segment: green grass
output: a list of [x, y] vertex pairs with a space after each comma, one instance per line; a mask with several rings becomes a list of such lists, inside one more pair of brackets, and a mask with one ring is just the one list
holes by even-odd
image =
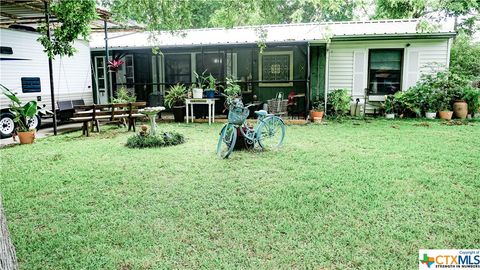
[[285, 144], [281, 151], [248, 151], [234, 152], [229, 160], [220, 160], [213, 154], [221, 125], [193, 124], [189, 125], [161, 124], [164, 129], [177, 131], [186, 135], [186, 143], [177, 146], [153, 149], [130, 149], [124, 146], [127, 138], [133, 134], [121, 130], [110, 130], [89, 138], [81, 137], [79, 132], [40, 140], [34, 145], [1, 149], [1, 189], [10, 229], [22, 269], [163, 269], [167, 268], [244, 269], [417, 269], [419, 248], [477, 248], [480, 241], [480, 126], [478, 122], [467, 126], [445, 126], [433, 121], [430, 127], [418, 126], [418, 121], [392, 121], [377, 120], [370, 122], [359, 121], [331, 122], [327, 125], [288, 126]]

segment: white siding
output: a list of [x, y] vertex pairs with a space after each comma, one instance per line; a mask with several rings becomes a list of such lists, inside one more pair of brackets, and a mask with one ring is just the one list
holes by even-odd
[[[362, 98], [364, 94], [359, 90], [367, 88], [368, 80], [367, 81], [368, 71], [363, 72], [358, 65], [355, 72], [355, 56], [357, 59], [359, 63], [359, 57], [364, 56], [364, 65], [368, 65], [368, 49], [391, 48], [404, 48], [404, 53], [402, 73], [402, 91], [415, 84], [421, 75], [435, 71], [431, 66], [435, 66], [437, 70], [448, 66], [449, 52], [448, 39], [424, 40], [409, 40], [363, 41], [352, 41], [332, 42], [329, 46], [329, 62], [327, 84], [326, 88], [329, 92], [339, 88], [355, 89], [353, 94], [354, 98]], [[362, 72], [365, 80], [358, 78]], [[417, 73], [410, 67], [418, 67]], [[412, 59], [412, 57], [418, 57], [418, 59]], [[363, 86], [358, 84], [363, 82]]]
[[[4, 60], [0, 61], [0, 80], [3, 85], [17, 93], [22, 100], [36, 100], [39, 95], [42, 100], [38, 102], [40, 106], [46, 105], [44, 107], [50, 110], [51, 106], [49, 73], [47, 56], [43, 51], [43, 47], [36, 39], [40, 36], [36, 33], [14, 30], [0, 29], [0, 40], [1, 46], [5, 46], [12, 47], [13, 54], [9, 55], [2, 55], [2, 58], [6, 58], [25, 59], [23, 60]], [[74, 45], [77, 50], [73, 57], [61, 57], [57, 56], [53, 62], [53, 66], [55, 97], [57, 101], [77, 99], [83, 98], [87, 104], [93, 102], [93, 96], [91, 78], [90, 51], [88, 42], [81, 40], [77, 40]], [[31, 93], [22, 93], [21, 77], [40, 77], [41, 85], [41, 92]], [[2, 95], [0, 98], [0, 108], [2, 109], [8, 106], [8, 101]]]

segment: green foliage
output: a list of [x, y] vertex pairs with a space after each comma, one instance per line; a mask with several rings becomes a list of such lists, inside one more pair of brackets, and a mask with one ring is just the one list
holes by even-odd
[[142, 148], [161, 147], [177, 145], [185, 142], [184, 136], [182, 134], [175, 132], [164, 132], [159, 135], [142, 135], [138, 134], [130, 137], [127, 140], [126, 146], [130, 148]]
[[15, 115], [14, 122], [17, 123], [17, 127], [18, 131], [22, 132], [29, 131], [28, 119], [35, 117], [37, 110], [37, 102], [33, 100], [26, 103], [22, 104], [21, 100], [9, 89], [4, 86], [5, 85], [0, 84], [1, 89], [2, 87], [2, 93], [12, 102], [9, 106], [11, 112]]
[[327, 98], [328, 103], [332, 106], [332, 109], [335, 115], [339, 116], [343, 116], [347, 114], [350, 109], [350, 106], [351, 98], [349, 94], [347, 89], [337, 89], [333, 91], [332, 92], [328, 93]]
[[451, 49], [450, 66], [450, 70], [455, 73], [460, 74], [471, 80], [480, 80], [480, 43], [474, 43], [469, 36], [465, 35], [464, 33], [460, 33], [455, 40]]
[[178, 83], [175, 85], [170, 87], [169, 91], [168, 92], [165, 96], [165, 104], [168, 108], [172, 108], [174, 106], [183, 106], [187, 97], [187, 91], [184, 85], [178, 84]]
[[216, 81], [215, 77], [211, 74], [210, 75], [206, 77], [206, 81], [208, 81], [208, 86], [209, 86], [208, 90], [209, 89], [215, 90], [216, 88]]
[[54, 14], [58, 22], [54, 26], [51, 40], [48, 39], [47, 34], [47, 30], [49, 26], [44, 23], [39, 26], [38, 31], [43, 35], [37, 39], [44, 47], [48, 57], [53, 59], [56, 55], [65, 56], [63, 55], [72, 56], [75, 52], [73, 45], [74, 40], [81, 36], [86, 39], [88, 38], [90, 31], [90, 23], [98, 17], [96, 11], [96, 0], [84, 0], [80, 1], [76, 0], [56, 0], [50, 2], [50, 13]]
[[317, 111], [324, 111], [325, 107], [324, 99], [320, 98], [321, 97], [316, 96], [312, 102], [312, 110]]
[[117, 96], [116, 98], [112, 98], [112, 103], [126, 103], [135, 102], [136, 100], [136, 96], [130, 92], [129, 92], [127, 88], [123, 87], [121, 87], [121, 88], [117, 90], [116, 96]]
[[480, 90], [479, 88], [475, 88], [471, 86], [469, 86], [464, 89], [464, 93], [463, 98], [467, 103], [469, 112], [475, 114], [480, 113]]
[[445, 19], [449, 17], [453, 17], [457, 18], [456, 30], [461, 30], [471, 35], [476, 31], [479, 26], [474, 24], [479, 20], [480, 1], [472, 0], [375, 0], [375, 13], [373, 18], [380, 19], [423, 18], [418, 27], [422, 30], [431, 30], [432, 26], [437, 25]]
[[393, 95], [387, 95], [386, 97], [385, 95], [385, 100], [382, 105], [384, 109], [387, 114], [395, 113], [397, 108], [397, 101]]
[[203, 71], [201, 75], [200, 75], [195, 71], [193, 71], [196, 80], [194, 85], [198, 88], [203, 88], [208, 85], [208, 76], [205, 76], [207, 69]]
[[239, 96], [241, 92], [241, 88], [240, 87], [235, 81], [233, 78], [227, 78], [227, 86], [224, 91], [224, 94], [228, 96], [226, 97], [232, 99]]

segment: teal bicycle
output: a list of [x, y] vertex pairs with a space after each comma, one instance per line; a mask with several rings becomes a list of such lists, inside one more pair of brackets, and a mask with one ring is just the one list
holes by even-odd
[[228, 158], [234, 148], [237, 138], [240, 134], [244, 137], [246, 144], [255, 146], [257, 143], [262, 149], [267, 150], [278, 148], [282, 145], [285, 135], [285, 125], [283, 120], [279, 117], [273, 114], [269, 114], [264, 110], [255, 111], [257, 118], [257, 122], [254, 127], [250, 127], [246, 124], [246, 120], [249, 114], [249, 107], [254, 106], [252, 105], [244, 106], [240, 98], [235, 99], [227, 99], [226, 103], [229, 109], [228, 118], [228, 123], [224, 125], [221, 131], [217, 146], [217, 155], [223, 158]]

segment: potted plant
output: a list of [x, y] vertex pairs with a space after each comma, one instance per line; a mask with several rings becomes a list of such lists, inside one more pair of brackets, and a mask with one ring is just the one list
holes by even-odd
[[313, 122], [318, 119], [318, 120], [322, 120], [324, 115], [324, 107], [325, 105], [323, 100], [317, 97], [315, 101], [312, 104], [312, 108], [310, 112], [310, 118], [312, 122]]
[[343, 116], [347, 114], [350, 111], [351, 97], [348, 93], [348, 89], [337, 89], [327, 94], [327, 100], [330, 105], [331, 105], [332, 109], [336, 116]]
[[464, 119], [467, 117], [468, 111], [468, 107], [467, 103], [464, 98], [464, 90], [461, 88], [457, 88], [453, 90], [452, 89], [453, 105], [453, 110], [454, 114], [457, 118]]
[[30, 144], [34, 142], [35, 136], [35, 129], [31, 129], [29, 123], [29, 119], [36, 117], [37, 109], [37, 101], [30, 101], [22, 105], [22, 103], [18, 97], [12, 91], [5, 87], [6, 86], [1, 85], [4, 95], [9, 98], [11, 102], [10, 106], [10, 110], [15, 116], [13, 120], [17, 124], [14, 132], [18, 135], [21, 144]]
[[168, 92], [165, 96], [165, 105], [169, 108], [171, 108], [174, 115], [175, 122], [182, 122], [184, 121], [185, 113], [185, 99], [187, 98], [187, 94], [186, 89], [184, 85], [177, 84], [175, 85], [170, 87], [169, 91]]
[[215, 91], [216, 87], [216, 80], [212, 74], [210, 74], [207, 78], [206, 76], [206, 81], [208, 81], [208, 87], [204, 92], [206, 96], [206, 98], [214, 98]]
[[240, 87], [235, 81], [233, 78], [227, 78], [227, 86], [224, 90], [224, 94], [228, 97], [227, 98], [232, 100], [233, 99], [238, 98], [241, 92], [241, 88]]
[[433, 90], [430, 92], [425, 94], [423, 98], [424, 103], [423, 106], [425, 113], [425, 117], [428, 119], [435, 119], [439, 108], [437, 98], [434, 91]]
[[393, 95], [386, 95], [385, 97], [385, 101], [382, 104], [385, 111], [385, 118], [388, 119], [394, 119], [395, 117], [395, 99]]
[[196, 81], [193, 88], [192, 87], [192, 92], [193, 98], [203, 98], [203, 88], [206, 83], [206, 77], [204, 77], [206, 70], [203, 73], [202, 71], [202, 75], [200, 75], [196, 72], [194, 70], [194, 74], [196, 78]]
[[451, 98], [447, 91], [440, 91], [437, 95], [437, 99], [439, 111], [439, 117], [442, 119], [447, 120], [451, 120], [451, 119], [453, 115], [453, 111], [450, 109], [452, 108], [451, 103]]

